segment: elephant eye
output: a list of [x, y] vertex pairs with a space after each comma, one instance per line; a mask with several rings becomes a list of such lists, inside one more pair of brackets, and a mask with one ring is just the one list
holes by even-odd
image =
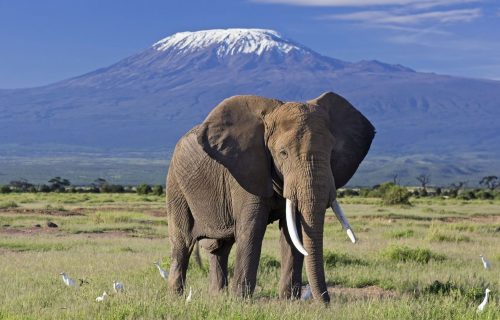
[[279, 154], [282, 159], [286, 159], [288, 155], [286, 151], [282, 149], [279, 153]]

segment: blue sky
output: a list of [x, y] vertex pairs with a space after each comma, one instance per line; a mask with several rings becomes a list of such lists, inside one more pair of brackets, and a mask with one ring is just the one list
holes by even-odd
[[0, 88], [12, 88], [38, 86], [75, 76], [106, 66], [148, 47], [158, 40], [176, 32], [216, 28], [247, 27], [274, 29], [286, 36], [322, 54], [349, 61], [373, 59], [395, 64], [399, 63], [417, 70], [469, 77], [500, 79], [500, 2], [493, 0], [313, 0], [175, 1], [43, 0], [0, 0]]

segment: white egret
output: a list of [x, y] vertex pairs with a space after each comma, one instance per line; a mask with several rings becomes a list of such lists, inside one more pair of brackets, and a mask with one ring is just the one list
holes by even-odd
[[107, 300], [108, 294], [105, 292], [103, 292], [102, 296], [98, 296], [96, 299], [97, 302], [103, 302], [106, 298]]
[[192, 288], [190, 287], [189, 293], [186, 299], [186, 304], [191, 302], [192, 300]]
[[491, 264], [490, 261], [489, 261], [482, 255], [480, 255], [480, 257], [482, 261], [483, 265], [485, 269], [489, 269], [491, 268]]
[[312, 299], [313, 297], [311, 288], [309, 284], [307, 284], [305, 289], [303, 293], [302, 292], [301, 300], [307, 301], [308, 300]]
[[117, 293], [122, 292], [124, 291], [124, 287], [123, 283], [115, 281], [113, 281], [113, 287], [115, 292]]
[[486, 305], [488, 301], [489, 292], [491, 291], [488, 287], [485, 291], [485, 296], [482, 302], [478, 307], [477, 310], [478, 312], [482, 312]]
[[158, 269], [161, 276], [163, 278], [167, 280], [168, 278], [168, 272], [161, 267], [159, 262], [155, 262], [154, 264]]
[[63, 280], [66, 285], [72, 287], [76, 285], [75, 281], [68, 276], [65, 272], [61, 272], [60, 275], [61, 275]]

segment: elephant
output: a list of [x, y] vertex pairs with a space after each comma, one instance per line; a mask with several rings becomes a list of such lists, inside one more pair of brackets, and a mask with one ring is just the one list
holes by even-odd
[[356, 239], [336, 199], [336, 190], [349, 181], [368, 152], [375, 134], [375, 129], [370, 121], [341, 96], [330, 91], [305, 103], [289, 102], [248, 95], [234, 96], [224, 100], [212, 110], [203, 122], [193, 128], [178, 141], [171, 159], [167, 177], [167, 209], [168, 229], [171, 246], [171, 262], [168, 287], [181, 295], [184, 289], [189, 258], [196, 241], [207, 251], [209, 262], [209, 292], [218, 292], [228, 287], [228, 257], [233, 244], [237, 245], [231, 291], [237, 296], [246, 297], [253, 294], [264, 234], [268, 224], [279, 219], [281, 262], [281, 273], [279, 285], [279, 297], [287, 299], [300, 297], [302, 268], [305, 263], [307, 277], [314, 298], [327, 304], [330, 300], [325, 279], [323, 257], [323, 231], [326, 209], [331, 206], [353, 243]]

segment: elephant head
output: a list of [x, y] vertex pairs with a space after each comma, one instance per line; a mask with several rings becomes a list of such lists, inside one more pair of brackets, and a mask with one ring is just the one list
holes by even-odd
[[[306, 256], [305, 261], [307, 276], [315, 298], [325, 301], [329, 301], [324, 273], [323, 254], [323, 227], [326, 210], [330, 205], [354, 242], [354, 236], [336, 201], [336, 190], [346, 184], [353, 175], [368, 151], [375, 133], [374, 127], [363, 115], [341, 96], [330, 92], [306, 103], [285, 102], [253, 96], [237, 96], [229, 98], [220, 103], [208, 116], [201, 126], [197, 137], [200, 144], [209, 155], [227, 168], [241, 186], [250, 193], [263, 197], [270, 197], [273, 193], [273, 182], [282, 185], [282, 196], [286, 199], [287, 209], [286, 216], [289, 233], [296, 248]], [[304, 244], [302, 245], [297, 234], [295, 219], [297, 215], [300, 219]]]

